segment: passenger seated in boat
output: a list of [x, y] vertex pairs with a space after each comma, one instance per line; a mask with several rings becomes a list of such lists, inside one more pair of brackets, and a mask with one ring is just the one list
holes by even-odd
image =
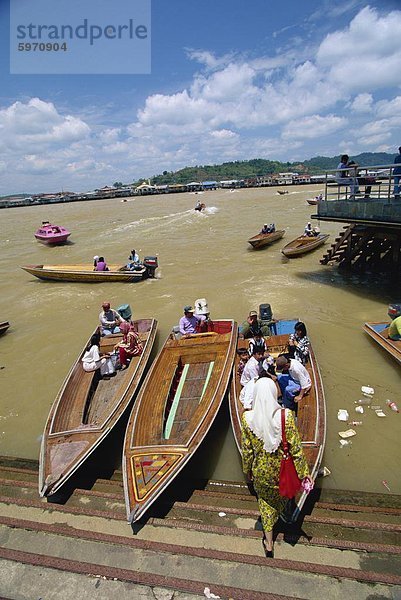
[[53, 227], [52, 228], [52, 232], [55, 233], [60, 233], [60, 228], [56, 226], [55, 226]]
[[304, 365], [309, 361], [309, 344], [310, 344], [305, 324], [302, 322], [297, 322], [294, 327], [294, 333], [290, 334], [288, 346], [289, 352], [289, 356], [297, 360]]
[[268, 232], [272, 233], [276, 231], [275, 224], [273, 223], [272, 222], [269, 226], [269, 230], [271, 230]]
[[123, 340], [115, 345], [115, 350], [117, 350], [119, 354], [119, 359], [122, 371], [128, 367], [128, 360], [134, 356], [139, 356], [144, 349], [139, 336], [135, 329], [133, 324], [123, 321], [120, 325], [120, 330], [123, 334]]
[[255, 332], [253, 337], [249, 339], [248, 346], [248, 350], [249, 356], [253, 355], [255, 349], [260, 350], [264, 355], [268, 353], [268, 349], [261, 330], [259, 329], [255, 331]]
[[193, 306], [188, 305], [184, 307], [184, 316], [180, 318], [179, 325], [179, 332], [183, 337], [187, 337], [193, 334], [197, 333], [198, 325], [207, 319], [204, 315], [195, 315]]
[[248, 352], [245, 348], [241, 348], [237, 350], [237, 354], [239, 357], [239, 361], [237, 369], [237, 374], [240, 378], [241, 377], [244, 370], [246, 364], [250, 357], [249, 356]]
[[315, 236], [314, 235], [311, 223], [312, 222], [308, 222], [305, 227], [304, 230], [304, 236], [311, 237]]
[[97, 262], [96, 266], [94, 269], [94, 271], [109, 271], [109, 270], [105, 261], [104, 257], [101, 256]]
[[95, 255], [93, 258], [94, 263], [93, 264], [94, 269], [92, 270], [96, 270], [97, 263], [99, 259], [99, 256]]
[[304, 366], [299, 361], [281, 354], [276, 361], [276, 368], [278, 372], [278, 381], [282, 394], [282, 402], [283, 406], [297, 412], [297, 403], [301, 401], [303, 397], [309, 393], [311, 388], [312, 383], [308, 372]]
[[137, 255], [135, 248], [131, 252], [130, 256], [128, 258], [127, 268], [131, 270], [133, 270], [140, 265], [140, 261], [138, 253]]
[[118, 312], [110, 307], [110, 302], [102, 302], [102, 310], [99, 315], [99, 317], [101, 328], [101, 336], [109, 335], [115, 333], [119, 333], [120, 329], [119, 325], [124, 321]]
[[249, 381], [254, 378], [259, 376], [259, 372], [261, 363], [263, 359], [263, 351], [256, 349], [251, 357], [250, 357], [245, 366], [240, 380], [241, 385], [244, 386]]
[[270, 233], [270, 226], [268, 224], [264, 224], [262, 230], [261, 229], [260, 234], [265, 234]]
[[110, 376], [116, 373], [109, 353], [100, 354], [100, 331], [92, 335], [89, 343], [86, 348], [83, 358], [82, 357], [83, 369], [87, 372], [91, 372], [100, 369], [101, 376]]
[[313, 234], [315, 237], [319, 236], [321, 231], [320, 232], [320, 228], [317, 224], [314, 228], [313, 226]]
[[261, 330], [263, 336], [266, 337], [270, 335], [269, 325], [263, 324], [261, 320], [257, 318], [257, 312], [253, 310], [249, 312], [248, 317], [246, 321], [242, 323], [241, 328], [241, 333], [245, 339], [248, 339], [254, 337], [256, 331]]
[[401, 339], [401, 316], [397, 316], [391, 323], [388, 330], [388, 338], [394, 341], [400, 341]]

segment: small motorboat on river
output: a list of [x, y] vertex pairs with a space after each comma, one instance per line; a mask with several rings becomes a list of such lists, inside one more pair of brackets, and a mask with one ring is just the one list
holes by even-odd
[[316, 236], [310, 236], [303, 235], [296, 238], [287, 244], [282, 250], [282, 252], [286, 257], [291, 258], [299, 256], [311, 251], [322, 245], [326, 242], [329, 237], [329, 234], [319, 234]]
[[29, 265], [21, 266], [22, 269], [40, 279], [48, 281], [83, 282], [88, 283], [111, 282], [133, 282], [155, 277], [155, 272], [158, 265], [157, 257], [149, 257], [144, 258], [143, 263], [137, 266], [133, 269], [128, 268], [127, 265], [112, 265], [108, 264], [108, 271], [93, 271], [93, 264], [34, 265]]
[[[156, 336], [157, 321], [153, 319], [141, 319], [133, 321], [143, 346], [141, 355], [132, 357], [126, 369], [117, 371], [115, 376], [107, 380], [100, 378], [99, 371], [85, 372], [81, 360], [85, 352], [85, 346], [67, 376], [50, 410], [42, 440], [39, 467], [39, 492], [41, 496], [47, 496], [59, 491], [113, 429], [130, 404], [142, 377]], [[122, 334], [113, 334], [101, 338], [100, 349], [101, 353], [112, 352], [115, 344], [122, 340]]]
[[43, 221], [41, 227], [37, 230], [35, 234], [35, 238], [39, 241], [51, 245], [55, 245], [65, 243], [67, 239], [71, 234], [67, 229], [61, 226], [54, 225], [47, 221]]
[[286, 230], [279, 230], [269, 233], [260, 233], [254, 236], [248, 240], [248, 243], [251, 244], [254, 249], [259, 249], [271, 244], [284, 236]]
[[205, 203], [199, 203], [195, 206], [194, 210], [196, 211], [200, 211], [199, 212], [203, 211], [206, 207]]
[[10, 327], [10, 323], [7, 321], [2, 321], [4, 322], [0, 322], [0, 336], [4, 334], [8, 329]]
[[128, 521], [133, 522], [139, 519], [188, 462], [207, 434], [216, 416], [222, 402], [230, 379], [237, 341], [237, 324], [231, 320], [208, 321], [207, 332], [178, 338], [174, 332], [170, 334], [148, 373], [132, 411], [126, 432], [123, 455], [123, 475]]
[[[311, 344], [310, 347], [310, 359], [306, 366], [312, 382], [310, 393], [304, 397], [298, 406], [297, 426], [302, 440], [302, 444], [308, 463], [311, 476], [315, 481], [322, 460], [326, 436], [326, 409], [323, 385], [318, 365]], [[241, 454], [241, 420], [244, 409], [240, 399], [241, 386], [238, 371], [239, 357], [237, 353], [235, 360], [230, 387], [229, 400], [230, 413], [235, 442]], [[289, 334], [293, 333], [297, 319], [290, 320], [277, 320], [271, 328], [273, 335], [265, 338], [269, 353], [275, 358], [279, 355], [288, 351]], [[308, 495], [304, 491], [296, 499], [296, 504], [292, 513], [292, 519], [296, 520]], [[248, 348], [248, 340], [238, 339], [238, 348]]]
[[401, 364], [401, 341], [392, 340], [388, 336], [388, 332], [389, 322], [368, 322], [364, 324], [364, 331]]

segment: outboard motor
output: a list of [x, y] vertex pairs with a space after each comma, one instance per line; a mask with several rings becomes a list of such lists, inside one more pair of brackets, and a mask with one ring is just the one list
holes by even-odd
[[132, 312], [131, 308], [129, 304], [123, 304], [116, 309], [117, 311], [124, 320], [128, 322], [130, 321], [132, 316]]
[[271, 321], [273, 317], [272, 308], [271, 310], [271, 305], [266, 303], [267, 304], [263, 304], [259, 305], [259, 311], [260, 319], [263, 321]]
[[155, 277], [155, 272], [158, 266], [158, 260], [156, 256], [146, 256], [145, 258], [144, 256], [143, 264], [146, 268], [147, 275], [150, 279]]
[[388, 312], [388, 316], [390, 316], [390, 318], [394, 319], [400, 316], [401, 316], [401, 303], [391, 303], [393, 304], [389, 304]]
[[270, 303], [269, 303], [259, 305], [259, 315], [261, 322], [262, 320], [262, 325], [268, 325], [269, 329], [271, 335], [277, 335], [277, 327], [275, 322], [273, 322], [273, 315]]

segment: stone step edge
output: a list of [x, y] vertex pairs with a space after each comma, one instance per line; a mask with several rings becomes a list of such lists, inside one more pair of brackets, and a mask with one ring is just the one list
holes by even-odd
[[[204, 589], [207, 583], [185, 580], [178, 578], [159, 575], [114, 567], [110, 567], [66, 559], [57, 558], [45, 555], [38, 555], [27, 552], [0, 548], [0, 558], [28, 565], [55, 569], [77, 574], [81, 574], [98, 578], [123, 581], [130, 583], [155, 587], [162, 587], [200, 595], [204, 595]], [[227, 599], [238, 597], [238, 592], [241, 593], [241, 600], [302, 600], [301, 598], [260, 592], [219, 585], [213, 585], [211, 592]]]
[[128, 546], [134, 548], [161, 553], [175, 554], [243, 564], [272, 567], [278, 569], [310, 573], [330, 577], [341, 578], [372, 583], [380, 583], [392, 585], [401, 585], [401, 576], [388, 573], [381, 573], [345, 567], [339, 567], [331, 565], [325, 565], [287, 559], [273, 559], [257, 556], [250, 556], [246, 554], [188, 546], [138, 539], [134, 537], [130, 538], [116, 535], [77, 529], [59, 524], [40, 524], [36, 522], [11, 518], [1, 518], [0, 522], [9, 527], [38, 531], [97, 542]]
[[[401, 515], [401, 509], [389, 507], [382, 507], [357, 505], [323, 502], [318, 501], [314, 503], [313, 508], [318, 508], [326, 510], [330, 510], [350, 512], [373, 513], [395, 515]], [[194, 496], [217, 498], [224, 496], [225, 498], [247, 502], [257, 502], [256, 496], [250, 494], [248, 495], [233, 494], [207, 490], [194, 490]]]
[[[303, 522], [310, 523], [333, 524], [355, 529], [355, 528], [372, 530], [378, 530], [394, 532], [401, 532], [401, 525], [389, 523], [373, 523], [369, 521], [364, 521], [344, 519], [329, 517], [325, 517], [306, 515], [303, 520]], [[176, 501], [173, 505], [173, 508], [177, 508], [184, 509], [213, 512], [224, 512], [227, 514], [246, 516], [258, 519], [261, 513], [257, 510], [227, 507], [219, 507], [193, 503]]]
[[[401, 546], [382, 544], [372, 544], [368, 542], [363, 542], [348, 540], [331, 539], [327, 538], [309, 537], [303, 533], [299, 534], [279, 533], [276, 538], [277, 540], [295, 542], [313, 546], [322, 546], [335, 549], [344, 550], [354, 550], [364, 552], [391, 554], [397, 555], [401, 554]], [[168, 518], [160, 519], [156, 517], [149, 519], [149, 524], [156, 526], [166, 526], [199, 531], [205, 533], [213, 533], [235, 537], [260, 538], [261, 532], [251, 529], [235, 529], [228, 527], [221, 526], [205, 525], [188, 521]]]
[[[115, 500], [119, 500], [125, 502], [124, 496], [123, 492], [119, 494], [115, 493], [107, 492], [102, 492], [95, 490], [89, 490], [81, 488], [75, 488], [74, 493], [69, 497], [73, 497], [75, 493], [86, 496], [91, 496], [108, 499]], [[30, 481], [13, 480], [9, 479], [2, 479], [0, 476], [0, 486], [9, 487], [17, 487], [18, 489], [25, 488], [38, 489], [38, 483]], [[53, 504], [50, 501], [49, 504]]]
[[32, 468], [24, 467], [28, 469], [26, 470], [34, 471], [38, 472], [39, 466], [39, 461], [36, 459], [32, 459], [16, 457], [3, 455], [0, 455], [0, 467], [3, 467], [3, 463], [11, 464], [16, 465], [23, 463], [27, 465], [32, 465]]
[[[276, 538], [278, 541], [282, 541], [301, 544], [316, 547], [324, 547], [341, 550], [352, 550], [360, 552], [397, 555], [401, 555], [401, 546], [381, 544], [373, 544], [368, 542], [364, 542], [313, 537], [309, 537], [304, 534], [279, 533]], [[252, 529], [245, 529], [203, 524], [190, 521], [172, 519], [151, 517], [145, 523], [141, 522], [132, 526], [134, 528], [142, 529], [144, 525], [168, 528], [181, 529], [203, 533], [221, 535], [229, 537], [238, 537], [256, 539], [260, 539], [262, 532]], [[78, 516], [82, 515], [121, 521], [126, 520], [119, 515], [105, 511], [60, 510], [61, 512]], [[10, 518], [5, 516], [0, 516], [0, 523], [8, 523]], [[37, 501], [35, 508], [44, 509], [43, 502]], [[32, 507], [29, 503], [22, 501], [18, 503], [21, 506]], [[38, 527], [40, 528], [46, 525], [45, 523], [38, 521]], [[75, 531], [77, 529], [72, 525], [67, 528]], [[124, 539], [130, 539], [127, 535]], [[127, 533], [129, 526], [127, 522]], [[61, 509], [65, 508], [61, 505]]]
[[[321, 503], [317, 502], [313, 507], [316, 508], [342, 512], [347, 510], [357, 513], [368, 513], [394, 515], [401, 515], [401, 510], [397, 509], [383, 509], [375, 507], [371, 507], [343, 505], [338, 505], [327, 503]], [[214, 512], [218, 510], [230, 514], [237, 514], [258, 518], [260, 512], [252, 509], [232, 508], [228, 508], [199, 504], [188, 502], [181, 502], [177, 501], [173, 505], [178, 508], [187, 508], [190, 510], [197, 510], [202, 509], [210, 512]], [[76, 488], [73, 492], [80, 495], [124, 502], [124, 495], [110, 492], [102, 492], [95, 490], [88, 490], [80, 488]], [[37, 484], [33, 482], [23, 482], [12, 480], [0, 478], [0, 485], [14, 487], [22, 487], [37, 488]], [[318, 519], [320, 523], [326, 517], [313, 517], [313, 515], [306, 515], [304, 519], [308, 522], [317, 522], [310, 519]], [[248, 499], [245, 497], [237, 497], [234, 493], [233, 495], [225, 494], [223, 498], [238, 499], [250, 501], [252, 496]], [[354, 523], [354, 521], [343, 519], [342, 525], [345, 523]], [[219, 492], [215, 493], [212, 492], [204, 495], [208, 498], [211, 493], [215, 497], [215, 494], [219, 495]], [[401, 531], [401, 526], [395, 525], [395, 531]], [[362, 521], [358, 523], [368, 523], [372, 526], [370, 522], [366, 521]], [[376, 525], [390, 525], [385, 523], [381, 524], [375, 524]]]
[[[314, 524], [333, 525], [338, 525], [346, 528], [370, 530], [377, 530], [397, 533], [401, 533], [401, 525], [386, 523], [375, 523], [368, 521], [353, 520], [319, 516], [305, 515], [303, 522]], [[219, 507], [178, 501], [173, 504], [173, 508], [215, 513], [216, 512], [224, 512], [230, 514], [243, 516], [258, 519], [260, 515], [259, 510], [227, 507]], [[107, 511], [100, 511], [96, 510], [87, 511], [79, 509], [77, 510], [83, 514], [98, 516], [103, 516], [106, 518], [115, 518], [122, 519], [122, 517], [113, 513], [113, 515]], [[37, 506], [36, 501], [32, 499], [30, 501], [2, 495], [0, 501], [7, 503], [18, 503], [23, 502], [25, 507], [30, 502], [32, 506]], [[65, 505], [48, 502], [46, 505], [56, 507], [56, 511], [62, 509], [62, 512], [77, 512], [75, 507], [67, 505], [67, 509], [65, 511]], [[118, 496], [116, 499], [122, 502], [125, 501], [123, 497]], [[18, 486], [21, 487], [34, 487], [31, 481], [30, 485]], [[90, 490], [81, 490], [85, 494], [90, 494]], [[39, 503], [43, 507], [44, 503], [43, 501]]]
[[[352, 493], [356, 498], [360, 497], [369, 497], [374, 500], [380, 499], [380, 504], [385, 497], [389, 502], [396, 501], [399, 505], [400, 495], [390, 493], [382, 494], [375, 492], [365, 492], [361, 490], [339, 490], [328, 488], [322, 488], [321, 490], [322, 494], [330, 493], [337, 496], [340, 495], [348, 495]], [[246, 483], [236, 482], [231, 482], [220, 480], [209, 480], [204, 488], [213, 492], [213, 488], [221, 488], [222, 491], [228, 488], [233, 487], [244, 490], [245, 492], [249, 491]]]

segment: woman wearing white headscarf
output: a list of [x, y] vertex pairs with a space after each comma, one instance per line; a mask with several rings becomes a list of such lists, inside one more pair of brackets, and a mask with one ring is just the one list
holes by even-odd
[[[263, 541], [266, 556], [273, 557], [273, 528], [285, 506], [286, 499], [279, 495], [279, 475], [282, 456], [281, 406], [277, 403], [277, 389], [275, 384], [270, 378], [262, 377], [255, 384], [253, 410], [244, 412], [242, 419], [242, 449], [243, 471], [252, 482], [258, 497], [258, 502], [264, 534]], [[286, 436], [298, 475], [302, 479], [310, 480], [308, 465], [302, 448], [301, 441], [291, 410], [286, 409]]]

